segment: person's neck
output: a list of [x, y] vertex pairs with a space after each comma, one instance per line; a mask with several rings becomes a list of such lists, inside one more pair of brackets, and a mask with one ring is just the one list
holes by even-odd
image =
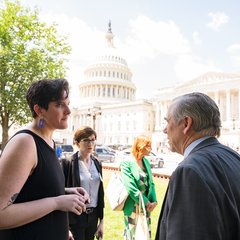
[[184, 155], [184, 152], [189, 145], [198, 139], [202, 138], [203, 137], [205, 136], [200, 133], [192, 132], [192, 134], [189, 134], [186, 138], [182, 146], [182, 148], [180, 154], [183, 155]]
[[139, 156], [138, 155], [136, 160], [138, 161], [143, 160], [141, 159], [145, 156], [141, 154]]
[[34, 122], [33, 123], [29, 125], [29, 129], [33, 131], [36, 134], [42, 138], [50, 145], [52, 145], [52, 136], [53, 132], [48, 130], [46, 127], [40, 128], [36, 125], [38, 124]]
[[140, 168], [145, 169], [145, 167], [143, 163], [143, 160], [142, 160], [144, 156], [140, 156], [142, 157], [140, 158], [136, 161]]
[[80, 152], [80, 160], [81, 160], [87, 163], [91, 161], [90, 154], [88, 153], [86, 154], [82, 152]]

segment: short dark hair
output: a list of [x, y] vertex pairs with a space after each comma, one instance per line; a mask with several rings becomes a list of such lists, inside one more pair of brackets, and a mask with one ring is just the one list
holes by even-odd
[[37, 104], [46, 110], [48, 110], [48, 106], [50, 102], [62, 100], [64, 92], [66, 92], [66, 98], [68, 97], [69, 93], [69, 84], [67, 80], [65, 79], [42, 79], [44, 80], [34, 81], [29, 88], [26, 94], [26, 99], [31, 111], [33, 118], [36, 118], [37, 116], [36, 112], [34, 110], [34, 105]]
[[74, 134], [74, 143], [79, 142], [83, 139], [86, 138], [87, 138], [92, 135], [96, 136], [95, 137], [95, 139], [97, 139], [97, 135], [95, 131], [91, 127], [87, 126], [83, 126], [79, 128], [79, 130], [78, 128]]

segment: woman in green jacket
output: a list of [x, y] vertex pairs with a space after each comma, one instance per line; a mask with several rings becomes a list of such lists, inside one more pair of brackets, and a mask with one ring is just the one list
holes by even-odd
[[124, 206], [123, 213], [124, 211], [124, 221], [125, 225], [124, 234], [124, 239], [129, 240], [134, 240], [135, 231], [136, 223], [136, 211], [138, 207], [139, 201], [139, 195], [141, 191], [144, 203], [146, 209], [149, 234], [151, 237], [151, 223], [150, 212], [156, 207], [157, 203], [155, 188], [152, 176], [151, 166], [148, 160], [145, 156], [149, 155], [151, 148], [151, 142], [152, 144], [151, 138], [141, 135], [136, 138], [132, 147], [132, 155], [131, 159], [126, 160], [122, 162], [120, 166], [123, 182], [129, 194]]

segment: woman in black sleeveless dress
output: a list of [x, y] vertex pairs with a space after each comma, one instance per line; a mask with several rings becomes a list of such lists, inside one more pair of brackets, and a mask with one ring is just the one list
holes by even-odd
[[85, 209], [85, 202], [89, 201], [87, 192], [82, 188], [64, 188], [64, 177], [55, 150], [55, 144], [52, 138], [54, 130], [67, 128], [68, 117], [70, 114], [68, 93], [69, 89], [68, 82], [64, 79], [57, 79], [53, 80], [41, 80], [33, 83], [28, 90], [26, 97], [34, 120], [25, 129], [18, 132], [9, 140], [2, 153], [0, 161], [0, 230], [0, 239], [30, 240], [66, 240], [70, 239], [68, 232], [68, 226], [67, 211], [77, 214], [81, 214]]

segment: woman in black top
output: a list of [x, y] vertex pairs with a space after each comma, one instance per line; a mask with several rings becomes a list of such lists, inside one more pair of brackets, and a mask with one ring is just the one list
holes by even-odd
[[86, 205], [86, 210], [83, 214], [79, 215], [69, 213], [69, 217], [70, 229], [72, 233], [75, 240], [94, 240], [94, 235], [100, 238], [104, 237], [103, 236], [103, 217], [104, 199], [104, 195], [102, 177], [102, 165], [92, 154], [95, 148], [95, 146], [97, 135], [96, 133], [91, 127], [83, 126], [76, 131], [74, 135], [74, 142], [79, 150], [72, 156], [70, 160], [62, 159], [62, 165], [66, 181], [66, 187], [77, 187], [81, 186], [88, 192], [90, 199], [90, 203]]
[[0, 165], [0, 230], [0, 239], [30, 240], [65, 240], [70, 239], [68, 233], [68, 225], [67, 212], [69, 211], [79, 215], [85, 210], [85, 202], [89, 200], [86, 191], [82, 188], [65, 188], [64, 183], [64, 177], [56, 154], [54, 141], [52, 140], [52, 136], [55, 129], [63, 129], [67, 128], [67, 122], [70, 114], [68, 93], [69, 93], [68, 82], [64, 79], [57, 79], [55, 80], [41, 80], [33, 83], [28, 90], [26, 96], [33, 118], [33, 122], [23, 130], [16, 133], [8, 142], [1, 156]]

